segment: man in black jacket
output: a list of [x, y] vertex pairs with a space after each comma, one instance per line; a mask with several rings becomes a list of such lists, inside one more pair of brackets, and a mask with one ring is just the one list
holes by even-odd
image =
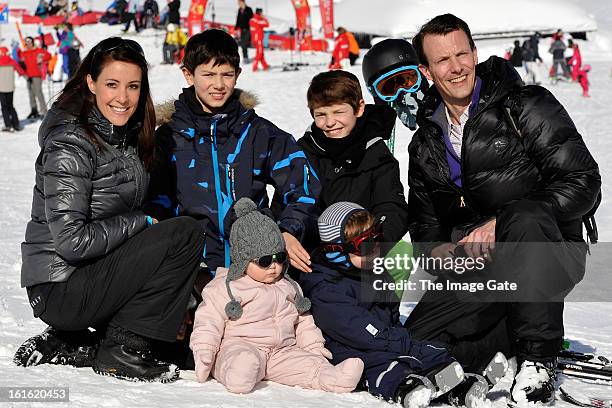
[[[582, 217], [592, 209], [597, 199], [601, 184], [598, 167], [565, 110], [549, 91], [539, 86], [524, 86], [517, 73], [507, 61], [494, 57], [477, 66], [477, 51], [466, 23], [453, 15], [447, 14], [436, 17], [423, 26], [413, 41], [421, 63], [419, 69], [434, 85], [427, 93], [417, 116], [419, 127], [409, 147], [409, 184], [410, 234], [418, 252], [436, 259], [451, 259], [461, 252], [470, 257], [479, 257], [486, 262], [487, 279], [511, 278], [519, 286], [521, 298], [512, 298], [510, 303], [452, 301], [429, 291], [405, 322], [416, 338], [438, 339], [450, 344], [455, 355], [476, 367], [478, 358], [496, 348], [517, 356], [519, 370], [511, 390], [513, 400], [548, 401], [554, 400], [556, 356], [563, 339], [563, 297], [583, 276], [587, 247], [582, 237]], [[460, 279], [453, 273], [441, 276], [447, 280]]]
[[248, 49], [251, 41], [250, 26], [249, 22], [253, 16], [253, 12], [251, 8], [247, 6], [245, 0], [238, 0], [239, 8], [235, 28], [235, 29], [240, 31], [240, 36], [239, 45], [241, 46], [243, 59], [243, 64], [249, 64]]

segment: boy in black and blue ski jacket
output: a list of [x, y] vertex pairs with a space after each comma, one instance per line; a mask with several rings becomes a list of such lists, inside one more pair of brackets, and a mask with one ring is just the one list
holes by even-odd
[[316, 229], [315, 197], [319, 195], [320, 185], [305, 156], [292, 136], [255, 113], [256, 100], [253, 95], [235, 88], [237, 78], [240, 73], [238, 49], [232, 37], [220, 30], [208, 30], [191, 37], [187, 44], [182, 70], [188, 84], [177, 100], [158, 109], [158, 121], [161, 125], [156, 132], [157, 150], [157, 166], [151, 177], [148, 213], [158, 219], [181, 215], [192, 216], [200, 221], [206, 233], [206, 242], [203, 257], [208, 268], [213, 275], [217, 267], [230, 267], [229, 234], [234, 218], [231, 211], [234, 203], [242, 197], [249, 197], [261, 208], [268, 208], [267, 186], [271, 184], [282, 197], [283, 209], [276, 219], [284, 237], [292, 264], [309, 261], [300, 243], [308, 232]]

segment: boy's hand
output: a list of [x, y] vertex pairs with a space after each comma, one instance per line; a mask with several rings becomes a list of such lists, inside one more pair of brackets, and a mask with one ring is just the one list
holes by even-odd
[[282, 233], [284, 239], [287, 252], [288, 253], [290, 262], [292, 266], [304, 272], [312, 272], [312, 269], [308, 266], [311, 264], [310, 257], [308, 253], [301, 244], [294, 236], [287, 232]]

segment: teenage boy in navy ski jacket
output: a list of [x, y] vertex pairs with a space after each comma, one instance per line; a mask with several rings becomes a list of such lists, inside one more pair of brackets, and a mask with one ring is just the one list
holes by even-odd
[[[294, 138], [254, 112], [255, 97], [234, 87], [240, 73], [238, 48], [234, 39], [222, 30], [208, 30], [191, 37], [186, 46], [182, 70], [189, 87], [185, 88], [177, 100], [159, 109], [158, 118], [163, 124], [156, 132], [159, 149], [157, 158], [158, 166], [152, 174], [149, 213], [161, 219], [177, 215], [189, 215], [199, 220], [206, 231], [206, 243], [203, 256], [206, 265], [213, 275], [217, 267], [230, 267], [229, 234], [233, 221], [232, 208], [234, 203], [242, 197], [249, 197], [261, 208], [268, 208], [267, 186], [272, 185], [282, 198], [282, 210], [277, 218], [292, 265], [308, 272], [309, 256], [300, 243], [310, 229], [316, 229], [315, 197], [319, 195], [320, 185]], [[206, 273], [201, 273], [196, 286], [198, 293], [207, 280]]]

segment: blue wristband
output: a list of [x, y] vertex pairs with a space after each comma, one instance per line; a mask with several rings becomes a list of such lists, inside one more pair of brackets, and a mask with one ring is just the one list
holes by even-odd
[[152, 225], [154, 224], [153, 219], [152, 217], [147, 215], [146, 218], [147, 223], [148, 225]]

